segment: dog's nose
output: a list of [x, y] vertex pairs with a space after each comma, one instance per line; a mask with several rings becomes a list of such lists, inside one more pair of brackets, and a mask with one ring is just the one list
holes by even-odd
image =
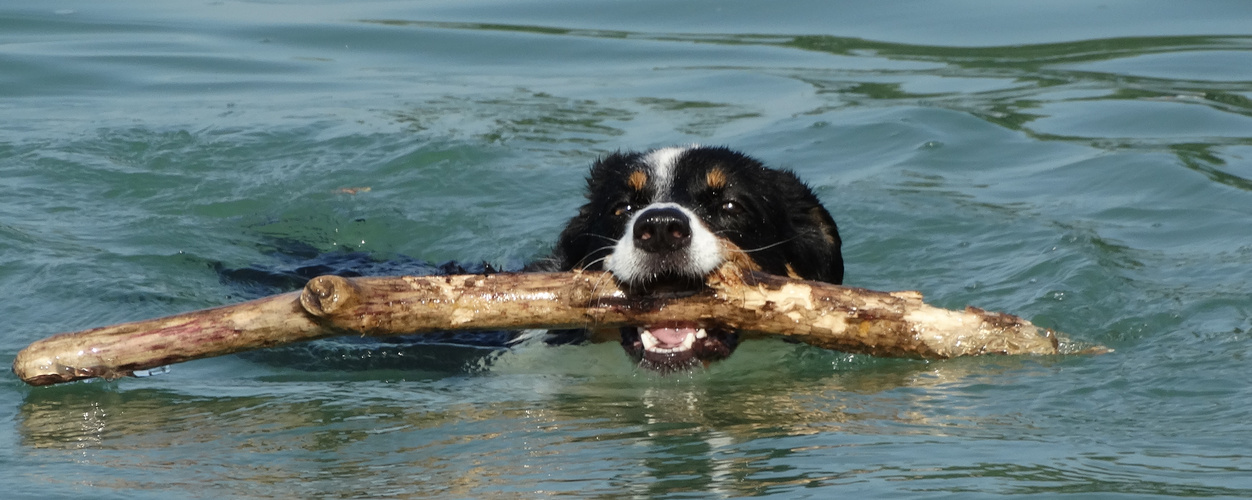
[[691, 230], [690, 221], [686, 215], [677, 209], [668, 207], [650, 209], [638, 215], [633, 228], [633, 237], [636, 247], [646, 252], [652, 253], [671, 252], [689, 246], [691, 239]]

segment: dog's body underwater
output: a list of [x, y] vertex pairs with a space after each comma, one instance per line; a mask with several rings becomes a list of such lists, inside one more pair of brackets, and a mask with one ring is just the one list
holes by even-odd
[[[566, 271], [578, 269], [610, 271], [622, 287], [635, 294], [681, 293], [700, 289], [707, 275], [729, 260], [746, 268], [798, 278], [841, 284], [843, 275], [841, 242], [835, 222], [810, 189], [790, 171], [770, 169], [746, 155], [724, 148], [690, 146], [659, 149], [641, 153], [616, 153], [597, 160], [588, 177], [587, 201], [562, 232], [551, 257], [527, 267], [531, 270]], [[737, 345], [737, 333], [693, 320], [621, 329], [622, 347], [643, 367], [665, 372], [680, 370], [728, 357]]]

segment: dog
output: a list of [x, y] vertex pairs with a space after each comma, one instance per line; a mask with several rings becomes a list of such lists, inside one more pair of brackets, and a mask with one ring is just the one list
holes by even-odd
[[[506, 271], [609, 271], [620, 287], [635, 295], [681, 295], [701, 290], [708, 275], [725, 262], [733, 261], [741, 267], [797, 278], [841, 284], [844, 272], [840, 236], [835, 222], [810, 189], [791, 171], [768, 168], [753, 158], [726, 148], [690, 146], [609, 154], [594, 162], [587, 177], [586, 201], [570, 219], [547, 256], [522, 266], [465, 265], [455, 261], [437, 264], [402, 256], [381, 260], [366, 252], [326, 252], [293, 240], [275, 241], [276, 264], [232, 269], [220, 264], [214, 265], [224, 282], [232, 285], [241, 297], [254, 298], [301, 288], [311, 277], [327, 274], [344, 276], [473, 274]], [[738, 345], [738, 333], [694, 320], [623, 328], [616, 332], [593, 328], [576, 330], [442, 332], [382, 339], [345, 337], [293, 347], [263, 358], [286, 367], [333, 369], [440, 367], [453, 371], [482, 364], [483, 356], [533, 338], [551, 345], [619, 337], [626, 352], [639, 367], [665, 373], [683, 371], [729, 357]]]
[[[643, 152], [618, 152], [596, 160], [587, 178], [587, 201], [561, 232], [551, 256], [527, 268], [533, 271], [607, 270], [628, 293], [642, 295], [692, 292], [702, 287], [707, 276], [724, 263], [732, 260], [752, 270], [841, 285], [844, 272], [840, 236], [835, 221], [810, 189], [792, 171], [769, 168], [747, 155], [722, 147], [687, 146], [657, 149]], [[630, 357], [642, 367], [662, 372], [682, 371], [729, 357], [738, 344], [737, 333], [692, 320], [621, 328], [621, 343]]]

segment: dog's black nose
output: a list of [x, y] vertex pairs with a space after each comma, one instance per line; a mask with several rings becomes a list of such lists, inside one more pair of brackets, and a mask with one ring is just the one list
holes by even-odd
[[687, 247], [691, 240], [691, 230], [690, 221], [686, 215], [678, 209], [665, 207], [649, 209], [638, 216], [633, 226], [633, 237], [636, 247], [646, 252], [653, 253], [670, 252]]

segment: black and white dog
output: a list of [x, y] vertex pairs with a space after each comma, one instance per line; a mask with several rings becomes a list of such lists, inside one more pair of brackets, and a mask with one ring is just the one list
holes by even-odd
[[[589, 172], [587, 201], [563, 230], [550, 256], [522, 268], [527, 271], [607, 270], [631, 294], [683, 294], [701, 289], [707, 276], [727, 260], [763, 272], [839, 284], [843, 275], [840, 238], [835, 222], [809, 188], [789, 171], [766, 168], [756, 160], [730, 149], [694, 146], [610, 154], [596, 161]], [[539, 332], [449, 332], [383, 339], [346, 337], [282, 351], [272, 362], [312, 369], [378, 367], [382, 368], [443, 367], [454, 370], [476, 362], [483, 349], [497, 350], [543, 334]], [[280, 264], [236, 269], [217, 266], [223, 281], [234, 284], [243, 296], [256, 297], [298, 289], [312, 277], [325, 274], [348, 276], [495, 272], [489, 265], [464, 267], [456, 261], [436, 265], [407, 257], [377, 260], [365, 252], [324, 252], [299, 242], [283, 240], [276, 246]], [[550, 344], [620, 338], [626, 351], [641, 367], [664, 372], [679, 371], [729, 357], [738, 343], [737, 333], [695, 319], [619, 330], [568, 330], [541, 335]]]
[[[835, 222], [810, 189], [790, 171], [771, 169], [746, 155], [724, 148], [691, 146], [659, 149], [641, 153], [616, 153], [597, 160], [588, 176], [588, 201], [562, 232], [551, 258], [529, 267], [533, 270], [608, 270], [624, 288], [638, 294], [671, 293], [695, 290], [702, 286], [707, 275], [730, 259], [764, 272], [840, 284], [843, 276], [841, 242]], [[665, 372], [680, 370], [728, 357], [737, 345], [737, 333], [711, 327], [694, 320], [621, 329], [622, 346], [641, 366]]]

